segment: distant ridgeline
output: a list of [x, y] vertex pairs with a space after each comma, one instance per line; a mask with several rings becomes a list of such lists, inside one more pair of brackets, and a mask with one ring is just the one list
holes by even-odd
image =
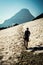
[[14, 16], [7, 20], [5, 20], [3, 24], [0, 24], [0, 29], [5, 29], [10, 27], [15, 26], [19, 24], [20, 24], [31, 21], [35, 18], [34, 17], [30, 12], [28, 9], [23, 9], [21, 10]]
[[43, 18], [43, 13], [41, 14], [35, 18], [32, 20], [34, 20], [38, 19]]
[[14, 24], [13, 26], [3, 27], [0, 28], [0, 30], [6, 29], [11, 27], [19, 25], [20, 24]]

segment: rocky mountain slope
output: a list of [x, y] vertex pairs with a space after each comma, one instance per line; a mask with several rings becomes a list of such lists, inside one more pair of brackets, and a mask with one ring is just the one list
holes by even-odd
[[0, 24], [0, 28], [4, 27], [8, 27], [12, 26], [16, 24], [19, 24], [24, 23], [30, 21], [34, 19], [34, 17], [30, 12], [28, 9], [21, 9], [18, 13], [9, 19], [4, 21], [4, 23], [2, 24]]
[[[24, 33], [27, 27], [28, 27], [31, 33], [30, 37], [29, 41], [30, 40], [28, 43], [28, 48], [31, 48], [32, 46], [32, 48], [37, 46], [38, 48], [38, 46], [42, 47], [43, 45], [43, 18], [33, 21], [22, 24], [17, 26], [13, 27], [3, 30], [0, 31], [0, 64], [4, 63], [2, 64], [4, 65], [10, 65], [16, 62], [18, 62], [17, 56], [18, 57], [19, 57], [23, 49], [24, 51], [25, 49], [24, 44], [23, 40], [24, 42], [23, 37]], [[41, 52], [40, 50], [39, 52]], [[43, 50], [42, 51], [43, 53]], [[37, 50], [37, 52], [38, 52], [38, 51]], [[7, 63], [8, 64], [6, 64], [6, 63]]]
[[43, 13], [37, 16], [37, 17], [32, 20], [34, 20], [38, 19], [43, 18]]

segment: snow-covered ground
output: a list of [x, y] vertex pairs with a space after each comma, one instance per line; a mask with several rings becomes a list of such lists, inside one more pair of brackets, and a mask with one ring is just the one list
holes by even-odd
[[[28, 43], [28, 48], [38, 46], [43, 46], [43, 18], [33, 21], [21, 24], [17, 26], [6, 29], [0, 31], [0, 57], [3, 56], [1, 60], [0, 61], [0, 62], [3, 61], [11, 62], [12, 60], [13, 62], [17, 61], [17, 58], [20, 54], [23, 49], [25, 49], [23, 45], [24, 44], [23, 40], [23, 36], [26, 29], [28, 27], [31, 34], [30, 35], [30, 40], [29, 38], [30, 41]], [[9, 59], [10, 59], [10, 60], [9, 61]]]

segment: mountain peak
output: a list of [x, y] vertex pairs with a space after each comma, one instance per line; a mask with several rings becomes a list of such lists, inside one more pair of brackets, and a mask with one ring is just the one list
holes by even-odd
[[28, 15], [34, 17], [30, 12], [28, 9], [24, 8], [20, 10], [19, 13], [23, 13]]
[[24, 8], [20, 10], [23, 11], [28, 11], [29, 13], [29, 10], [25, 8]]
[[31, 14], [29, 10], [24, 8], [25, 9], [22, 9], [14, 16], [7, 20], [1, 25], [0, 26], [1, 27], [6, 27], [11, 26], [17, 24], [21, 24], [26, 22], [31, 21], [34, 19], [33, 15]]

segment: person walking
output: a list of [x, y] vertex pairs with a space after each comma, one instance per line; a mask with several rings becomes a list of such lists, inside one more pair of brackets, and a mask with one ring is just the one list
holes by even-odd
[[28, 46], [29, 39], [30, 33], [29, 28], [27, 28], [24, 34], [24, 45], [27, 50], [28, 48], [27, 49]]

